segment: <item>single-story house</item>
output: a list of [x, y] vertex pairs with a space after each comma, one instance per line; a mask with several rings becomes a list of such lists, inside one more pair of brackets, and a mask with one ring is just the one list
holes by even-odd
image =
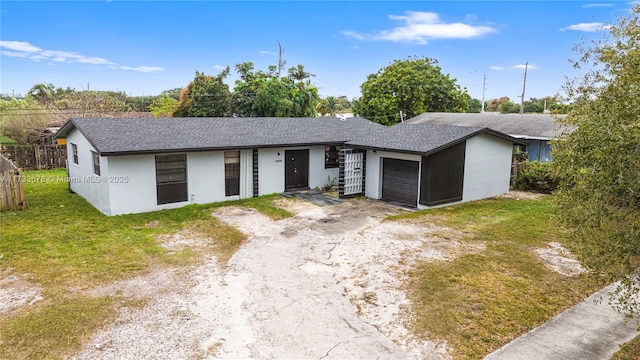
[[556, 119], [564, 115], [536, 114], [518, 114], [484, 113], [444, 113], [434, 112], [432, 113], [424, 113], [409, 119], [404, 123], [411, 124], [438, 125], [449, 126], [465, 126], [487, 128], [507, 134], [522, 141], [526, 145], [520, 146], [520, 150], [526, 152], [530, 161], [536, 161], [547, 162], [551, 160], [549, 140], [559, 136], [565, 130]]
[[161, 118], [157, 119], [115, 118], [72, 118], [57, 132], [57, 137], [66, 139], [70, 189], [83, 197], [106, 215], [146, 212], [183, 206], [194, 203], [207, 203], [245, 198], [300, 189], [321, 187], [332, 179], [338, 180], [340, 197], [362, 196], [400, 203], [419, 208], [486, 198], [508, 192], [512, 149], [517, 139], [490, 129], [465, 127], [408, 125], [400, 127], [386, 127], [358, 117], [346, 118]]

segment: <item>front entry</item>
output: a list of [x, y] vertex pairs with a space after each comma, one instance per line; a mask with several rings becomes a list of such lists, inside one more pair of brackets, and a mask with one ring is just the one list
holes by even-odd
[[308, 180], [309, 166], [309, 152], [308, 148], [303, 150], [285, 150], [285, 191], [289, 190], [307, 188], [309, 187]]

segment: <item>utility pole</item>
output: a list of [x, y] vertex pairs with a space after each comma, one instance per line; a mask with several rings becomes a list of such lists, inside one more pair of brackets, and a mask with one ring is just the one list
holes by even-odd
[[284, 52], [284, 50], [282, 47], [280, 42], [278, 41], [279, 50], [278, 65], [278, 78], [282, 77], [281, 76], [281, 71], [284, 67], [286, 63], [286, 60], [282, 60], [282, 56]]
[[484, 113], [485, 111], [485, 99], [486, 81], [486, 74], [487, 73], [483, 74], [483, 85], [482, 100], [482, 104], [481, 113]]
[[521, 97], [520, 111], [520, 115], [524, 113], [524, 100], [526, 84], [526, 80], [528, 67], [528, 62], [525, 63], [525, 68], [523, 85], [523, 89]]

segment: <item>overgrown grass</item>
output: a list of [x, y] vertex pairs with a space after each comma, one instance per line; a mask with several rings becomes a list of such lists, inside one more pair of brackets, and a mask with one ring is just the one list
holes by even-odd
[[80, 349], [83, 343], [89, 340], [95, 331], [115, 320], [118, 309], [124, 306], [133, 307], [141, 306], [144, 302], [127, 300], [117, 297], [108, 296], [97, 298], [81, 298], [65, 299], [49, 305], [35, 307], [24, 312], [19, 316], [3, 321], [1, 332], [3, 343], [0, 347], [0, 359], [16, 359], [23, 358], [38, 359], [63, 358], [67, 353], [69, 349]]
[[[279, 219], [293, 215], [273, 204], [276, 195], [230, 202], [202, 205], [191, 205], [178, 209], [139, 214], [108, 217], [102, 214], [78, 195], [69, 192], [65, 182], [57, 181], [66, 175], [64, 169], [46, 171], [25, 172], [25, 189], [30, 208], [26, 211], [6, 212], [0, 213], [0, 268], [5, 273], [10, 272], [41, 288], [45, 300], [12, 317], [0, 317], [0, 358], [7, 358], [1, 354], [11, 354], [11, 358], [59, 358], [62, 354], [78, 348], [85, 333], [89, 333], [111, 320], [119, 307], [131, 305], [125, 300], [114, 297], [87, 299], [73, 289], [85, 289], [114, 281], [133, 277], [160, 266], [179, 266], [195, 262], [208, 253], [213, 253], [225, 264], [247, 237], [238, 230], [224, 224], [210, 215], [215, 208], [230, 205], [252, 207], [272, 218]], [[205, 244], [196, 251], [187, 249], [171, 252], [160, 246], [157, 239], [157, 235], [174, 233], [183, 229], [194, 231], [211, 240], [211, 244]], [[27, 334], [31, 327], [33, 334]]]
[[569, 240], [553, 223], [551, 198], [547, 196], [537, 200], [491, 199], [438, 209], [416, 212], [390, 218], [437, 224], [463, 231], [463, 241], [485, 244], [485, 251], [463, 255], [448, 262], [423, 262], [410, 273], [409, 293], [415, 318], [413, 329], [426, 337], [446, 340], [453, 356], [460, 359], [479, 359], [520, 335], [541, 324], [568, 307], [578, 302], [603, 285], [587, 275], [567, 277], [549, 270], [536, 255], [533, 249], [546, 246], [551, 241], [565, 243]]
[[620, 349], [611, 357], [611, 360], [635, 360], [640, 359], [640, 336], [637, 337], [622, 345]]

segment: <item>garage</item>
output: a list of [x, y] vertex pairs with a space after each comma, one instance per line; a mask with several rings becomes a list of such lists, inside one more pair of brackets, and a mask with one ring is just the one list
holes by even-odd
[[387, 158], [383, 158], [382, 200], [392, 202], [397, 202], [415, 207], [417, 205], [418, 189], [419, 162], [415, 161]]

